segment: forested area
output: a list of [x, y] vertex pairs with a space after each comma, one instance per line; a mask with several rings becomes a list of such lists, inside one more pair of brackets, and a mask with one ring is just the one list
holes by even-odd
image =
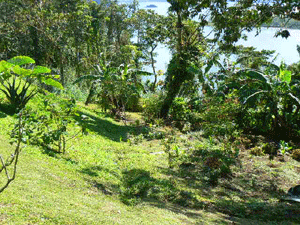
[[[300, 42], [298, 48], [299, 62], [291, 64], [275, 64], [276, 52], [271, 50], [261, 50], [236, 44], [240, 39], [247, 39], [247, 33], [254, 30], [259, 35], [262, 26], [277, 26], [278, 46], [283, 38], [289, 38], [291, 32], [286, 28], [299, 28], [300, 18], [300, 4], [298, 0], [232, 0], [167, 0], [170, 5], [168, 15], [161, 15], [151, 10], [141, 9], [137, 0], [127, 4], [113, 0], [92, 1], [78, 0], [7, 0], [0, 3], [0, 140], [2, 144], [0, 152], [0, 199], [0, 219], [3, 223], [26, 224], [87, 224], [228, 224], [276, 223], [281, 224], [300, 223], [300, 208], [295, 202], [299, 201], [300, 188], [289, 189], [299, 183], [300, 153]], [[158, 70], [156, 58], [158, 46], [165, 46], [170, 50], [171, 58], [166, 71]], [[208, 25], [212, 27], [212, 32], [208, 34], [204, 30]]]
[[292, 29], [300, 29], [300, 22], [298, 20], [290, 19], [282, 19], [278, 17], [277, 17], [273, 19], [272, 23], [268, 25], [269, 24], [265, 24], [265, 26], [270, 27], [268, 26], [275, 27], [284, 27]]

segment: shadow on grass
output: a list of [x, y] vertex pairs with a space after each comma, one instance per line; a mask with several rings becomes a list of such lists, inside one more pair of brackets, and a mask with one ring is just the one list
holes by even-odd
[[[83, 126], [89, 130], [90, 130], [97, 133], [102, 136], [106, 137], [116, 142], [127, 141], [127, 138], [128, 134], [134, 130], [134, 127], [122, 125], [118, 125], [111, 122], [107, 120], [97, 117], [85, 112], [78, 111], [79, 116], [75, 116], [75, 120], [82, 126]], [[85, 118], [84, 120], [82, 116], [87, 116], [86, 120]]]
[[[119, 174], [114, 171], [100, 166], [94, 167], [87, 167], [79, 171], [90, 176], [89, 182], [95, 186], [100, 187], [100, 190], [103, 190], [103, 187], [108, 187], [108, 189], [116, 194], [118, 194], [122, 202], [128, 205], [136, 205], [142, 202], [155, 201], [159, 205], [164, 205], [165, 202], [169, 202], [177, 204], [184, 207], [191, 206], [198, 208], [203, 207], [202, 202], [199, 202], [192, 193], [187, 191], [183, 191], [177, 188], [173, 180], [165, 179], [158, 179], [151, 176], [150, 172], [142, 169], [136, 169], [126, 170], [122, 171], [122, 174]], [[115, 185], [101, 183], [97, 178], [100, 171], [105, 172], [113, 176], [118, 180], [120, 184], [118, 187]]]
[[105, 168], [101, 166], [94, 166], [90, 167], [87, 167], [80, 170], [80, 172], [88, 175], [92, 177], [97, 177], [99, 172], [102, 171], [108, 173], [113, 176], [119, 179], [121, 179], [120, 175], [114, 171], [110, 169]]
[[116, 180], [121, 180], [121, 176], [119, 174], [112, 170], [101, 166], [90, 166], [92, 167], [87, 167], [83, 168], [80, 170], [78, 171], [89, 176], [89, 178], [86, 178], [86, 181], [91, 184], [92, 187], [97, 189], [97, 190], [102, 192], [103, 194], [108, 195], [119, 194], [120, 190], [120, 188], [118, 185], [110, 183], [110, 182], [99, 181], [99, 172], [103, 172], [109, 174], [109, 176], [113, 176], [118, 179]]
[[8, 115], [13, 115], [17, 113], [17, 111], [15, 107], [14, 108], [11, 104], [4, 102], [6, 103], [1, 102], [3, 103], [0, 103], [0, 118], [4, 118]]
[[[230, 216], [235, 221], [239, 221], [239, 219], [247, 219], [254, 221], [262, 221], [271, 224], [300, 224], [300, 203], [279, 202], [257, 201], [253, 199], [241, 201], [227, 200], [223, 200], [219, 199], [214, 206], [214, 210], [225, 214]], [[239, 224], [243, 224], [242, 220]]]
[[0, 118], [6, 118], [7, 116], [7, 114], [1, 111], [0, 112]]
[[56, 151], [56, 150], [48, 148], [47, 146], [43, 146], [36, 144], [36, 146], [40, 146], [42, 150], [42, 153], [48, 155], [50, 157], [58, 159], [62, 159], [65, 160], [66, 163], [76, 165], [79, 163], [77, 161], [69, 157], [64, 155], [64, 153]]
[[220, 178], [218, 185], [210, 185], [207, 178], [205, 179], [206, 174], [202, 172], [199, 167], [189, 166], [183, 166], [185, 167], [180, 167], [176, 170], [165, 169], [161, 168], [162, 172], [169, 176], [176, 177], [178, 182], [180, 179], [181, 186], [188, 187], [199, 196], [212, 201], [204, 205], [203, 209], [209, 212], [214, 213], [218, 212], [227, 215], [227, 220], [231, 220], [235, 224], [253, 224], [260, 221], [266, 224], [300, 224], [300, 203], [285, 202], [281, 200], [284, 195], [285, 197], [285, 192], [279, 188], [277, 177], [268, 177], [264, 174], [261, 174], [262, 177], [258, 180], [254, 179], [260, 174], [250, 173], [245, 177], [234, 177]]
[[[92, 187], [106, 195], [117, 195], [124, 204], [134, 206], [144, 202], [155, 207], [168, 210], [178, 214], [182, 214], [190, 218], [200, 220], [202, 216], [200, 211], [192, 211], [188, 209], [202, 209], [213, 214], [220, 213], [224, 214], [224, 220], [218, 222], [222, 223], [225, 221], [231, 221], [235, 224], [248, 224], [260, 222], [274, 224], [289, 224], [291, 223], [300, 224], [300, 204], [292, 204], [287, 202], [273, 201], [267, 199], [283, 194], [280, 190], [271, 189], [263, 191], [264, 199], [260, 196], [248, 196], [244, 191], [232, 186], [230, 181], [225, 182], [221, 181], [218, 187], [222, 189], [224, 193], [216, 192], [214, 187], [192, 179], [181, 179], [194, 190], [181, 190], [173, 179], [175, 176], [179, 177], [179, 173], [169, 172], [170, 179], [158, 179], [151, 176], [150, 172], [142, 169], [122, 170], [122, 174], [118, 174], [112, 170], [99, 166], [93, 167], [86, 167], [80, 171], [89, 176], [88, 181]], [[101, 170], [117, 178], [120, 184], [113, 184], [101, 180], [98, 175]], [[246, 191], [254, 194], [258, 191], [256, 187], [251, 187]], [[267, 186], [259, 188], [266, 188], [273, 184], [273, 180], [264, 183]], [[197, 190], [202, 192], [202, 196], [194, 196]], [[201, 201], [198, 197], [203, 197], [207, 199], [211, 199], [211, 201]], [[217, 194], [218, 197], [212, 197]], [[250, 184], [245, 183], [246, 186]]]

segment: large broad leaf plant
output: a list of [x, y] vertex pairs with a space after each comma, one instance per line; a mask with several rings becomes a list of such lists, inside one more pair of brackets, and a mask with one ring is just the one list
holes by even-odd
[[236, 74], [235, 86], [239, 86], [238, 95], [239, 93], [240, 101], [244, 106], [244, 112], [243, 119], [247, 124], [250, 127], [263, 132], [275, 131], [276, 134], [285, 133], [285, 135], [289, 135], [291, 131], [299, 130], [298, 123], [299, 119], [300, 101], [299, 97], [300, 91], [298, 79], [293, 79], [291, 71], [286, 70], [283, 64], [279, 67], [273, 64], [267, 66], [260, 70], [247, 69], [239, 70]]
[[1, 83], [0, 85], [0, 89], [5, 95], [9, 101], [15, 112], [20, 110], [25, 107], [29, 100], [33, 98], [37, 92], [37, 86], [32, 87], [33, 82], [36, 81], [61, 89], [64, 87], [55, 79], [59, 79], [59, 75], [51, 75], [51, 69], [41, 66], [34, 66], [35, 62], [32, 58], [25, 56], [17, 56], [6, 61], [4, 60], [0, 61], [0, 79]]

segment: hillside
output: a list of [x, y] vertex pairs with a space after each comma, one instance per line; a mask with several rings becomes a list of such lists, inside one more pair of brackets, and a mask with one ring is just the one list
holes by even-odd
[[[286, 224], [299, 223], [300, 219], [299, 215], [300, 209], [298, 205], [283, 202], [279, 202], [279, 198], [292, 186], [297, 184], [300, 178], [299, 172], [300, 164], [287, 154], [284, 162], [279, 158], [270, 161], [267, 155], [255, 156], [254, 150], [248, 150], [244, 145], [240, 145], [239, 154], [236, 163], [231, 166], [233, 174], [220, 178], [217, 185], [211, 185], [201, 178], [202, 172], [197, 171], [198, 166], [192, 167], [186, 162], [172, 168], [168, 166], [168, 158], [165, 152], [165, 146], [157, 133], [162, 132], [167, 139], [174, 138], [174, 143], [182, 149], [186, 146], [203, 146], [211, 146], [205, 154], [209, 154], [221, 144], [216, 140], [212, 141], [203, 137], [201, 132], [183, 134], [177, 131], [173, 132], [167, 127], [154, 128], [146, 133], [141, 131], [145, 128], [134, 121], [140, 118], [138, 114], [128, 114], [128, 120], [125, 126], [123, 121], [117, 122], [99, 111], [96, 105], [92, 105], [87, 108], [79, 104], [78, 110], [90, 118], [85, 122], [88, 126], [89, 134], [85, 136], [79, 136], [67, 143], [67, 149], [65, 154], [60, 154], [49, 151], [37, 146], [27, 145], [22, 152], [16, 179], [0, 196], [1, 200], [0, 217], [1, 224], [233, 224], [268, 224], [272, 221], [276, 224]], [[16, 119], [1, 112], [0, 125], [1, 154], [6, 156], [13, 150], [9, 143], [9, 132]], [[41, 101], [38, 97], [34, 102]]]
[[281, 27], [292, 29], [300, 29], [300, 21], [294, 20], [295, 19], [285, 20], [277, 17], [275, 18], [274, 18], [272, 22], [269, 24], [265, 24], [264, 27], [276, 27], [283, 28]]

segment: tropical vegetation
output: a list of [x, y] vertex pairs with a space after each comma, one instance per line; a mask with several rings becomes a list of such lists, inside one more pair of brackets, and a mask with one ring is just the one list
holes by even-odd
[[[91, 1], [79, 0], [23, 1], [0, 1], [0, 167], [0, 222], [6, 224], [227, 224], [233, 223], [240, 224], [296, 224], [300, 222], [297, 202], [297, 188], [289, 189], [299, 183], [300, 155], [300, 61], [291, 65], [274, 62], [275, 51], [261, 50], [236, 44], [238, 40], [247, 38], [247, 32], [255, 30], [259, 33], [262, 26], [281, 26], [275, 34], [280, 45], [280, 37], [289, 38], [290, 32], [285, 24], [298, 24], [300, 20], [300, 3], [296, 0], [277, 0], [271, 2], [262, 0], [209, 0], [205, 1], [183, 0], [168, 0], [170, 7], [167, 15], [159, 15], [155, 11], [140, 9], [138, 0], [124, 5], [116, 0]], [[156, 70], [157, 49], [161, 44], [170, 50], [171, 59], [165, 71]], [[206, 35], [204, 28], [212, 25], [213, 35]], [[300, 45], [297, 49], [300, 58]]]

